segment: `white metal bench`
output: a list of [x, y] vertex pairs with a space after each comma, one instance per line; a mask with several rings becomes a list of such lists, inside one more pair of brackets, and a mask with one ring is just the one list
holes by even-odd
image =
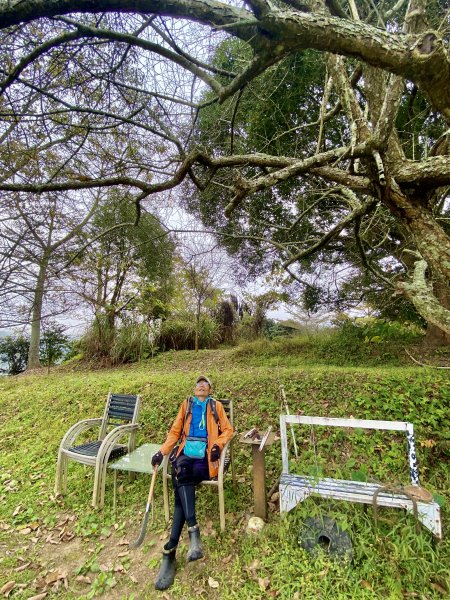
[[413, 501], [408, 495], [387, 489], [382, 484], [326, 478], [303, 476], [289, 473], [289, 459], [287, 429], [287, 424], [338, 427], [399, 431], [406, 432], [408, 452], [408, 458], [412, 488], [419, 487], [419, 479], [415, 445], [413, 424], [408, 422], [348, 419], [302, 416], [280, 415], [280, 424], [282, 451], [282, 471], [279, 488], [280, 496], [280, 512], [288, 512], [309, 496], [313, 494], [326, 498], [368, 504], [372, 504], [376, 493], [376, 505], [381, 506], [402, 508], [410, 512], [416, 507], [418, 520], [438, 538], [442, 538], [442, 528], [439, 504], [431, 501], [426, 502], [419, 499]]

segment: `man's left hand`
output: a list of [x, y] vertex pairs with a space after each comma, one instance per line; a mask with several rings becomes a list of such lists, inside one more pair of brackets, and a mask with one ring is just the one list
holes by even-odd
[[214, 463], [218, 461], [220, 457], [221, 450], [219, 446], [216, 444], [212, 446], [210, 453], [210, 459], [212, 463]]

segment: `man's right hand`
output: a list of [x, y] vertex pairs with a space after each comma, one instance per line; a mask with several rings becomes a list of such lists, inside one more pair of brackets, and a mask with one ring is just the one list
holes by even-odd
[[159, 466], [162, 462], [164, 457], [160, 450], [157, 453], [152, 456], [151, 463], [153, 467], [155, 467]]

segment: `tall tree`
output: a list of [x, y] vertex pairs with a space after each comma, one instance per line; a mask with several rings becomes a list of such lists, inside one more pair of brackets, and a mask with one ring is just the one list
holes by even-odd
[[[33, 183], [24, 183], [18, 171], [2, 179], [0, 190], [36, 191], [123, 184], [137, 189], [138, 200], [177, 185], [188, 176], [199, 187], [215, 185], [228, 190], [217, 206], [218, 213], [238, 224], [246, 220], [252, 196], [266, 191], [266, 207], [269, 217], [277, 188], [288, 182], [318, 178], [326, 188], [344, 197], [339, 218], [325, 219], [322, 234], [299, 246], [266, 235], [268, 244], [280, 252], [282, 268], [289, 269], [334, 241], [345, 231], [361, 246], [359, 222], [382, 205], [411, 242], [404, 252], [407, 274], [399, 276], [396, 289], [407, 296], [426, 320], [450, 334], [450, 311], [446, 306], [450, 276], [450, 239], [440, 218], [450, 180], [448, 145], [450, 118], [450, 74], [446, 22], [448, 11], [443, 0], [387, 1], [377, 4], [354, 0], [345, 5], [337, 0], [279, 1], [275, 6], [267, 0], [249, 0], [243, 8], [210, 0], [141, 1], [83, 0], [55, 0], [50, 3], [23, 0], [17, 4], [3, 3], [0, 8], [0, 25], [4, 32], [2, 115], [6, 119], [4, 130], [31, 114], [24, 104], [36, 94], [43, 103], [38, 118], [58, 115], [80, 122], [89, 144], [93, 130], [103, 127], [104, 131], [137, 129], [146, 141], [151, 134], [159, 136], [166, 163], [157, 165], [136, 148], [140, 156], [113, 173], [105, 173], [84, 163], [83, 181], [72, 179], [68, 168], [55, 170], [50, 177], [36, 176]], [[190, 111], [201, 108], [196, 83], [200, 81], [214, 92], [208, 102], [238, 100], [243, 89], [274, 66], [307, 49], [324, 53], [327, 68], [324, 84], [316, 89], [320, 107], [314, 130], [314, 143], [284, 156], [274, 145], [261, 152], [240, 153], [231, 146], [225, 155], [198, 148], [186, 152], [190, 134], [186, 119]], [[226, 35], [239, 39], [246, 48], [234, 70], [220, 69], [209, 60], [213, 41], [221, 42]], [[70, 93], [51, 89], [51, 70], [58, 56], [70, 74], [77, 72]], [[412, 97], [420, 97], [424, 110], [413, 104], [412, 123], [427, 110], [426, 135], [404, 119], [405, 131], [400, 130], [401, 109], [411, 104]], [[338, 110], [342, 124], [340, 139], [328, 138], [329, 124]], [[92, 86], [92, 103], [85, 104], [75, 95], [80, 86]], [[290, 229], [302, 215], [302, 207], [295, 206], [286, 225]], [[95, 56], [87, 70], [76, 69], [79, 59]], [[136, 82], [125, 81], [133, 63]], [[245, 229], [228, 233], [247, 236]], [[130, 108], [119, 100], [131, 98]], [[319, 208], [330, 199], [317, 199]], [[4, 103], [21, 107], [5, 110]], [[407, 137], [415, 150], [408, 150]], [[194, 87], [187, 87], [190, 76]]]
[[40, 346], [42, 322], [49, 317], [66, 312], [70, 304], [63, 284], [64, 256], [73, 247], [75, 238], [80, 234], [95, 212], [97, 205], [95, 197], [85, 204], [79, 197], [77, 201], [66, 193], [61, 194], [51, 193], [43, 196], [37, 204], [29, 194], [4, 194], [0, 201], [0, 207], [3, 217], [0, 227], [0, 297], [2, 301], [3, 310], [0, 316], [0, 326], [7, 327], [14, 325], [30, 325], [31, 329], [30, 336], [27, 367], [30, 369], [40, 367]]
[[127, 311], [136, 310], [145, 311], [148, 319], [159, 316], [159, 304], [168, 302], [175, 245], [166, 229], [162, 227], [156, 217], [144, 211], [136, 225], [136, 207], [127, 194], [120, 194], [118, 190], [110, 190], [93, 219], [83, 232], [82, 238], [83, 246], [72, 258], [73, 264], [71, 275], [74, 282], [74, 293], [78, 294], [91, 308], [93, 313], [97, 319], [103, 318], [109, 331], [114, 332], [117, 318]]

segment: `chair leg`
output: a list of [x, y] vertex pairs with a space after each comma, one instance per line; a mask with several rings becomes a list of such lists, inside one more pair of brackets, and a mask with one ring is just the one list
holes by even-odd
[[93, 508], [100, 508], [101, 494], [102, 480], [101, 482], [102, 476], [102, 463], [98, 456], [95, 466], [93, 494], [91, 504]]
[[105, 492], [107, 473], [107, 463], [105, 463], [102, 467], [101, 486], [100, 484], [99, 495], [99, 507], [101, 508], [104, 506]]
[[165, 473], [163, 469], [163, 492], [164, 506], [165, 522], [169, 524], [170, 517], [169, 502], [168, 485], [168, 481]]
[[95, 466], [94, 485], [92, 504], [93, 508], [102, 508], [104, 504], [105, 490], [106, 478], [106, 474], [108, 462], [108, 458], [105, 453], [99, 453]]
[[58, 455], [54, 491], [55, 495], [64, 493], [66, 491], [67, 483], [67, 458], [60, 451]]
[[221, 531], [224, 532], [225, 530], [225, 510], [224, 497], [224, 493], [223, 486], [219, 486], [218, 488], [219, 496], [219, 503], [220, 523]]

